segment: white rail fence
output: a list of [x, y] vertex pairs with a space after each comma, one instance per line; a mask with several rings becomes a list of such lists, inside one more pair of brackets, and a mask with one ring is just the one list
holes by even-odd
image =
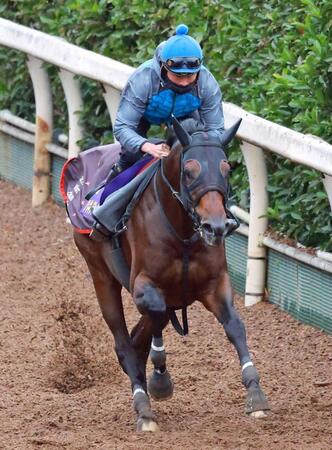
[[[0, 45], [19, 50], [28, 55], [28, 67], [33, 84], [36, 107], [36, 122], [35, 127], [19, 118], [13, 119], [9, 113], [2, 111], [0, 119], [0, 129], [10, 134], [13, 122], [18, 121], [22, 129], [22, 139], [34, 140], [34, 170], [32, 196], [32, 206], [41, 205], [49, 196], [50, 152], [65, 157], [73, 157], [79, 152], [77, 141], [83, 136], [76, 112], [81, 109], [83, 103], [79, 83], [74, 75], [81, 75], [102, 83], [104, 90], [104, 97], [110, 116], [111, 124], [114, 121], [120, 98], [120, 94], [134, 68], [111, 59], [68, 43], [64, 40], [14, 23], [0, 18]], [[308, 166], [321, 172], [332, 209], [332, 146], [316, 137], [304, 135], [251, 114], [230, 103], [224, 103], [225, 123], [228, 128], [240, 116], [243, 120], [237, 136], [242, 142], [241, 147], [248, 172], [250, 189], [250, 215], [234, 207], [234, 212], [245, 222], [249, 222], [249, 228], [245, 225], [240, 226], [240, 232], [248, 236], [248, 255], [245, 302], [247, 306], [257, 303], [264, 297], [266, 273], [266, 248], [270, 247], [313, 266], [332, 273], [332, 265], [331, 254], [308, 255], [296, 249], [281, 245], [265, 236], [268, 224], [266, 214], [268, 205], [266, 164], [263, 150], [275, 153], [294, 162]], [[51, 143], [53, 120], [53, 109], [50, 80], [43, 66], [44, 61], [59, 67], [59, 75], [65, 95], [68, 111], [69, 133], [68, 154], [61, 148]]]

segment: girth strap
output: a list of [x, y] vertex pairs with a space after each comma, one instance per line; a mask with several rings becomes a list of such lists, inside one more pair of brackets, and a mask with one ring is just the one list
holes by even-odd
[[183, 242], [183, 253], [182, 276], [182, 289], [181, 293], [182, 301], [182, 306], [181, 310], [182, 314], [182, 327], [174, 310], [170, 310], [170, 319], [173, 326], [176, 331], [182, 336], [188, 335], [189, 330], [188, 323], [187, 309], [189, 297], [188, 296], [188, 287], [189, 281], [188, 281], [190, 253], [191, 245]]

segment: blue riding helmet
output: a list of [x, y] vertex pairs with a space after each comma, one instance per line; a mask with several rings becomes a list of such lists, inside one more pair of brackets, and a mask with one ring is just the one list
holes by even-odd
[[162, 62], [166, 69], [174, 73], [197, 73], [201, 68], [203, 56], [202, 50], [198, 42], [188, 35], [188, 27], [182, 23], [176, 29], [176, 34], [168, 39], [162, 47], [160, 56]]

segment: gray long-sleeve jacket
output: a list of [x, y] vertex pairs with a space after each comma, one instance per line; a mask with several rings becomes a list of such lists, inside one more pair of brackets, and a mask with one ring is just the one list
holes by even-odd
[[[146, 135], [149, 125], [143, 116], [146, 108], [149, 103], [151, 98], [158, 93], [163, 84], [163, 80], [161, 74], [161, 66], [159, 56], [162, 43], [157, 49], [154, 58], [142, 64], [130, 77], [123, 91], [113, 130], [115, 136], [125, 151], [136, 153], [147, 139]], [[204, 124], [206, 131], [214, 132], [219, 139], [224, 132], [224, 119], [222, 105], [222, 96], [218, 83], [210, 72], [202, 65], [197, 82], [197, 93], [202, 105], [190, 115]]]

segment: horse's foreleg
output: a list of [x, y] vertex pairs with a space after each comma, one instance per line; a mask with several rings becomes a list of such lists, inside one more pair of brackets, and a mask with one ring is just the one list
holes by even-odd
[[245, 412], [255, 417], [264, 417], [266, 411], [270, 409], [265, 396], [259, 384], [259, 375], [251, 359], [248, 348], [246, 338], [246, 331], [243, 323], [234, 307], [232, 297], [232, 291], [228, 274], [225, 274], [218, 287], [216, 295], [209, 296], [204, 303], [207, 308], [214, 313], [218, 320], [223, 326], [226, 334], [229, 340], [234, 346], [238, 354], [242, 371], [242, 382], [247, 390], [247, 397], [246, 401]]
[[139, 413], [141, 420], [137, 422], [137, 427], [139, 431], [144, 430], [155, 431], [158, 429], [154, 415], [151, 410], [149, 399], [147, 395], [145, 364], [142, 364], [140, 357], [129, 335], [124, 316], [121, 295], [121, 286], [113, 276], [102, 256], [100, 251], [102, 244], [97, 244], [80, 236], [75, 235], [75, 241], [79, 249], [87, 263], [92, 276], [97, 297], [103, 317], [111, 331], [114, 337], [115, 345], [115, 350], [120, 364], [123, 370], [128, 376], [131, 382], [133, 396], [134, 406]]
[[154, 400], [161, 401], [171, 398], [173, 394], [174, 386], [169, 373], [166, 367], [166, 354], [163, 340], [162, 331], [169, 321], [169, 317], [167, 313], [160, 315], [153, 314], [151, 318], [153, 326], [152, 339], [150, 353], [150, 358], [153, 364], [154, 368], [148, 383], [148, 389], [150, 394]]
[[[171, 397], [173, 390], [173, 384], [166, 369], [166, 355], [163, 344], [162, 331], [167, 324], [169, 319], [164, 298], [162, 292], [154, 286], [154, 284], [146, 277], [140, 274], [136, 277], [134, 285], [134, 301], [138, 309], [143, 316], [135, 327], [131, 333], [133, 344], [141, 354], [141, 361], [144, 360], [144, 364], [146, 364], [149, 349], [151, 359], [154, 366], [154, 371], [149, 381], [149, 391], [154, 399], [165, 399]], [[138, 424], [141, 417], [141, 412], [138, 408]]]
[[[152, 338], [152, 323], [148, 315], [144, 315], [140, 319], [131, 332], [131, 338], [132, 344], [135, 349], [138, 356], [141, 369], [146, 375], [146, 365]], [[152, 412], [149, 397], [148, 397], [146, 384], [145, 382], [143, 387], [136, 386], [136, 393], [134, 390], [134, 407], [137, 414], [137, 431], [157, 431], [158, 429], [156, 422], [156, 419]]]
[[119, 362], [125, 372], [129, 377], [131, 381], [134, 408], [138, 416], [137, 425], [137, 431], [157, 431], [158, 429], [155, 416], [151, 409], [150, 401], [147, 394], [146, 371], [146, 360], [142, 354], [142, 350], [130, 336], [127, 330], [123, 313], [122, 302], [120, 302], [120, 292], [108, 292], [116, 302], [117, 307], [115, 308], [113, 302], [106, 301], [108, 297], [104, 279], [104, 282], [95, 286], [99, 302], [105, 321], [110, 328], [114, 336], [115, 342], [115, 348]]
[[99, 305], [104, 319], [114, 337], [115, 345], [115, 351], [122, 369], [130, 378], [132, 385], [144, 383], [144, 374], [137, 370], [137, 356], [135, 351], [131, 344], [131, 340], [125, 322], [121, 297], [121, 287], [117, 281], [104, 269], [102, 271], [100, 266], [92, 268], [89, 264], [90, 271], [92, 276]]
[[131, 335], [133, 343], [140, 357], [141, 364], [146, 367], [147, 358], [149, 354], [154, 367], [154, 369], [148, 383], [148, 390], [153, 399], [159, 401], [171, 398], [174, 386], [169, 373], [166, 368], [166, 354], [163, 341], [162, 332], [169, 320], [168, 314], [157, 315], [155, 314], [145, 314], [133, 329]]

